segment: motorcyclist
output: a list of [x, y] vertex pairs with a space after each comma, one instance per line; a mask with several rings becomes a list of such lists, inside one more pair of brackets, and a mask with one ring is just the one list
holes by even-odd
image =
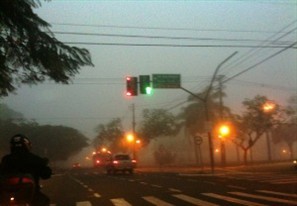
[[[48, 165], [48, 160], [40, 157], [32, 153], [31, 152], [31, 142], [25, 135], [21, 134], [16, 134], [11, 138], [10, 143], [10, 154], [5, 155], [2, 159], [0, 166], [0, 174], [4, 175], [11, 174], [22, 173], [27, 174], [31, 174], [34, 179], [35, 185], [35, 194], [33, 200], [34, 205], [47, 205], [49, 200], [45, 195], [40, 192], [40, 183], [39, 185], [40, 178], [47, 179], [51, 177], [52, 171]], [[42, 202], [45, 204], [38, 204]]]

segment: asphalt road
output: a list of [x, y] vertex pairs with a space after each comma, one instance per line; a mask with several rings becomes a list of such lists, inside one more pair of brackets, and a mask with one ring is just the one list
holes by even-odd
[[220, 169], [214, 173], [204, 170], [169, 168], [160, 170], [154, 169], [140, 168], [132, 175], [126, 174], [106, 175], [103, 171], [96, 169], [78, 169], [65, 171], [55, 175], [49, 180], [43, 182], [43, 191], [51, 200], [52, 206], [95, 206], [99, 205], [110, 206], [150, 206], [154, 205], [161, 206], [187, 206], [192, 205], [211, 206], [220, 205], [224, 206], [241, 205], [255, 206], [268, 205], [278, 206], [289, 205], [297, 205], [297, 180], [296, 171], [288, 168], [274, 165], [274, 167], [266, 169], [262, 166], [257, 169], [256, 168], [244, 169], [240, 167]]

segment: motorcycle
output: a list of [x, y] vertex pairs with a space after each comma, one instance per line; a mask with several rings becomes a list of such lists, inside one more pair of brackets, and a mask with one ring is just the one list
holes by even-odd
[[32, 175], [28, 174], [15, 174], [13, 175], [8, 175], [1, 177], [0, 178], [0, 206], [30, 206], [31, 201], [32, 201], [35, 189], [35, 183], [33, 178]]

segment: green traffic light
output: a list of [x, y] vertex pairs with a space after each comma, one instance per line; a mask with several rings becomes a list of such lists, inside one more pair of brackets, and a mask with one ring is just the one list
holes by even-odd
[[145, 88], [146, 94], [148, 94], [149, 95], [153, 93], [153, 91], [152, 87], [147, 87]]

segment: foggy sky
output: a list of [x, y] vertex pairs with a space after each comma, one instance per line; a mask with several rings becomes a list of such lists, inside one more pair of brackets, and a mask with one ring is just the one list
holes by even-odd
[[[181, 74], [182, 80], [182, 86], [193, 92], [199, 92], [210, 83], [211, 78], [217, 66], [233, 52], [239, 52], [219, 70], [219, 75], [230, 77], [244, 70], [260, 61], [281, 50], [270, 48], [263, 49], [224, 47], [182, 47], [86, 45], [73, 45], [90, 50], [94, 67], [84, 67], [70, 85], [59, 85], [49, 82], [30, 87], [23, 85], [16, 93], [2, 99], [3, 102], [13, 109], [24, 114], [27, 119], [34, 119], [41, 124], [64, 125], [74, 127], [90, 138], [94, 138], [94, 128], [99, 124], [104, 124], [117, 117], [122, 118], [127, 131], [131, 129], [132, 114], [130, 105], [134, 103], [136, 107], [136, 120], [140, 121], [141, 111], [146, 108], [175, 108], [169, 111], [177, 113], [187, 104], [176, 105], [187, 100], [188, 94], [181, 90], [175, 89], [157, 89], [152, 96], [141, 95], [131, 98], [125, 97], [125, 76], [129, 75], [136, 76], [160, 73], [171, 74]], [[43, 2], [41, 8], [35, 10], [42, 18], [52, 24], [52, 32], [73, 32], [105, 34], [203, 38], [224, 39], [220, 41], [208, 40], [171, 39], [110, 37], [104, 36], [54, 34], [62, 42], [120, 43], [129, 44], [207, 45], [262, 45], [264, 40], [273, 41], [297, 27], [297, 1], [160, 1], [60, 1]], [[239, 112], [242, 108], [240, 103], [246, 98], [253, 98], [256, 94], [264, 95], [282, 105], [286, 104], [288, 98], [296, 93], [297, 85], [297, 66], [296, 49], [288, 49], [247, 72], [225, 83], [227, 95], [223, 102], [232, 109]], [[289, 45], [296, 41], [296, 30], [277, 41], [274, 45]], [[237, 60], [242, 56], [246, 57], [251, 50], [255, 53], [246, 61], [235, 65]], [[242, 41], [227, 41], [227, 39], [236, 40]]]

